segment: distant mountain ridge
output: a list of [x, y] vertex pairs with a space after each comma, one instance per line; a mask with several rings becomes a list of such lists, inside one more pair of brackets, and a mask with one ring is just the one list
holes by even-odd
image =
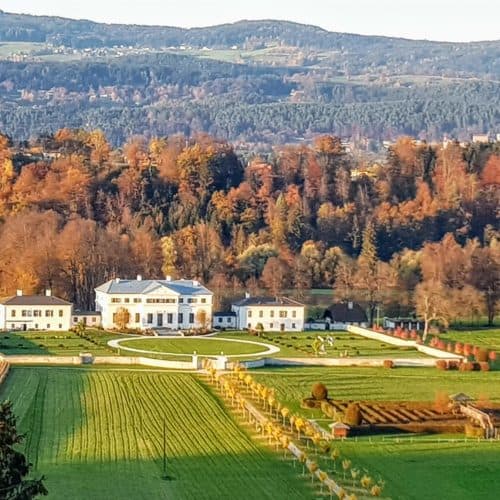
[[495, 137], [500, 131], [500, 40], [462, 43], [429, 41], [331, 32], [315, 26], [272, 20], [248, 21], [198, 28], [105, 24], [92, 21], [0, 12], [0, 131], [21, 139], [52, 132], [64, 126], [102, 128], [115, 144], [123, 143], [128, 135], [137, 134], [164, 136], [179, 133], [190, 135], [201, 132], [244, 144], [259, 144], [266, 148], [273, 144], [308, 141], [318, 134], [329, 133], [355, 138], [371, 147], [366, 138], [378, 143], [405, 133], [427, 140], [439, 140], [445, 135], [467, 140], [475, 133], [488, 133]]
[[191, 28], [183, 28], [165, 25], [110, 24], [81, 19], [74, 19], [52, 16], [39, 16], [0, 12], [0, 41], [53, 42], [70, 41], [76, 48], [130, 44], [154, 46], [191, 44], [202, 46], [208, 43], [226, 47], [245, 42], [250, 36], [264, 41], [279, 40], [306, 47], [319, 48], [349, 47], [353, 44], [384, 46], [388, 48], [394, 43], [412, 46], [416, 44], [429, 46], [444, 45], [456, 47], [490, 46], [500, 48], [500, 40], [472, 42], [447, 42], [423, 40], [414, 40], [405, 38], [355, 34], [329, 31], [317, 26], [293, 22], [268, 19], [260, 20], [244, 20], [207, 27]]

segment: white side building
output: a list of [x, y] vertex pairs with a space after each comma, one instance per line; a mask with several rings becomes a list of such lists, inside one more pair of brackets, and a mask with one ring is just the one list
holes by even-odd
[[116, 278], [105, 283], [96, 288], [96, 311], [101, 312], [101, 326], [106, 329], [117, 328], [116, 315], [121, 308], [127, 309], [129, 316], [128, 328], [149, 329], [170, 329], [174, 330], [207, 327], [211, 326], [212, 316], [212, 292], [195, 280], [173, 280], [168, 277], [164, 280], [144, 280], [139, 276], [134, 280]]
[[0, 330], [35, 330], [66, 331], [71, 328], [72, 314], [72, 303], [51, 295], [51, 290], [46, 290], [45, 295], [23, 295], [22, 290], [17, 290], [17, 295], [0, 300]]
[[286, 297], [278, 297], [274, 298], [266, 297], [251, 297], [247, 295], [244, 299], [232, 304], [232, 309], [236, 314], [236, 327], [239, 329], [255, 329], [259, 323], [262, 324], [264, 331], [304, 331], [304, 318], [305, 306], [299, 302]]

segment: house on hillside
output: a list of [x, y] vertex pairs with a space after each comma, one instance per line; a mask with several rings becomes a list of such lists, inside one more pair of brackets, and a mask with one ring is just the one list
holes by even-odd
[[264, 331], [302, 331], [304, 328], [304, 316], [305, 306], [299, 302], [286, 297], [252, 297], [247, 293], [245, 298], [233, 304], [232, 305], [232, 311], [236, 313], [236, 327], [239, 329], [256, 329], [258, 324], [262, 324]]
[[366, 327], [368, 324], [366, 313], [362, 307], [357, 303], [351, 301], [345, 302], [335, 303], [326, 309], [323, 315], [324, 321], [328, 323], [328, 330], [345, 330], [348, 325], [352, 325]]
[[389, 329], [394, 329], [398, 327], [402, 329], [411, 330], [417, 330], [415, 331], [423, 330], [424, 326], [424, 321], [416, 318], [408, 317], [399, 317], [395, 318], [383, 317], [383, 324], [384, 328]]
[[236, 329], [236, 314], [233, 310], [228, 312], [217, 312], [213, 314], [212, 326], [216, 329]]
[[174, 330], [207, 327], [211, 325], [212, 317], [212, 292], [197, 281], [184, 279], [173, 280], [169, 277], [163, 280], [143, 280], [140, 275], [135, 279], [112, 279], [96, 288], [96, 311], [101, 312], [101, 323], [104, 328], [117, 328], [117, 313], [125, 308], [129, 316], [128, 327], [142, 329], [169, 329]]
[[70, 329], [72, 318], [72, 303], [52, 295], [51, 290], [46, 290], [45, 295], [24, 295], [22, 290], [17, 290], [16, 295], [0, 300], [0, 329], [5, 330], [37, 330], [66, 331]]

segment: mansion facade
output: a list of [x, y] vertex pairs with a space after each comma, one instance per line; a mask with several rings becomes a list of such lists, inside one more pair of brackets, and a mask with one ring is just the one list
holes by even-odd
[[195, 280], [173, 280], [169, 277], [163, 280], [144, 280], [139, 276], [134, 280], [115, 278], [101, 285], [95, 289], [96, 295], [96, 311], [101, 313], [101, 323], [103, 328], [108, 329], [117, 328], [117, 314], [126, 309], [129, 319], [127, 327], [142, 329], [168, 329], [172, 330], [209, 327], [212, 321], [212, 292]]

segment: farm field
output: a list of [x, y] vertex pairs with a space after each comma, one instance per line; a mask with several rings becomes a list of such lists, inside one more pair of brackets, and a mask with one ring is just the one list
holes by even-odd
[[280, 352], [275, 357], [310, 357], [315, 355], [311, 345], [318, 336], [324, 337], [331, 336], [334, 340], [333, 346], [324, 345], [326, 353], [321, 357], [341, 357], [346, 355], [350, 357], [379, 358], [383, 359], [429, 357], [413, 348], [399, 347], [373, 340], [345, 331], [319, 332], [309, 331], [305, 332], [298, 332], [272, 333], [266, 332], [259, 337], [253, 336], [245, 332], [222, 332], [219, 337], [254, 340], [260, 341], [274, 345], [280, 348]]
[[381, 476], [387, 483], [383, 494], [399, 500], [419, 500], [425, 498], [464, 500], [474, 498], [493, 500], [498, 498], [498, 490], [496, 486], [500, 456], [500, 441], [486, 442], [440, 442], [435, 438], [419, 437], [411, 439], [403, 437], [399, 440], [394, 439], [377, 440], [359, 439], [356, 443], [353, 439], [339, 442], [337, 446], [342, 456], [346, 456], [360, 469], [367, 468], [373, 477]]
[[105, 332], [101, 330], [93, 330], [89, 329], [85, 331], [85, 338], [79, 337], [76, 333], [68, 331], [58, 332], [60, 331], [48, 332], [44, 331], [12, 332], [0, 334], [0, 351], [6, 355], [13, 354], [42, 354], [65, 355], [77, 355], [82, 351], [86, 352], [89, 351], [97, 355], [108, 355], [114, 352], [111, 348], [106, 345], [108, 341], [119, 336]]
[[[279, 459], [277, 455], [253, 442], [225, 411], [213, 394], [194, 375], [163, 372], [150, 373], [143, 371], [50, 368], [13, 368], [0, 390], [0, 399], [12, 399], [20, 431], [29, 433], [24, 445], [27, 456], [34, 465], [36, 474], [45, 474], [50, 499], [168, 498], [173, 499], [214, 498], [229, 499], [236, 498], [301, 499], [313, 497], [308, 483], [298, 476], [292, 467]], [[162, 479], [164, 420], [167, 428], [167, 472], [171, 480]]]
[[253, 370], [252, 374], [256, 380], [276, 389], [278, 400], [293, 411], [302, 411], [307, 416], [320, 416], [319, 410], [300, 410], [300, 400], [310, 395], [312, 385], [316, 382], [323, 382], [329, 390], [329, 397], [342, 400], [415, 401], [434, 401], [438, 392], [450, 394], [463, 392], [477, 398], [486, 398], [495, 403], [500, 403], [500, 371], [479, 372], [441, 371], [431, 368], [400, 368], [392, 369], [360, 367], [291, 367], [289, 368], [266, 368]]
[[463, 330], [451, 330], [445, 333], [440, 334], [439, 338], [447, 341], [451, 340], [476, 345], [494, 350], [500, 352], [500, 329], [496, 328], [491, 329]]

